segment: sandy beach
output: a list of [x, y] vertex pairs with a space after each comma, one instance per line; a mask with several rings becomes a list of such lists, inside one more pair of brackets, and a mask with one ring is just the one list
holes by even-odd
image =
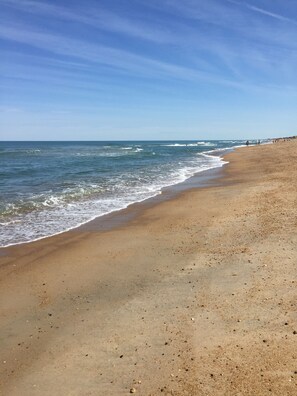
[[297, 273], [297, 183], [297, 141], [238, 149], [225, 157], [229, 164], [225, 166], [219, 179], [211, 185], [182, 192], [175, 198], [149, 206], [124, 223], [105, 231], [87, 227], [36, 242], [0, 250], [0, 303], [1, 307], [0, 350], [0, 394], [5, 396], [64, 395], [126, 395], [132, 393], [145, 396], [152, 395], [297, 395]]

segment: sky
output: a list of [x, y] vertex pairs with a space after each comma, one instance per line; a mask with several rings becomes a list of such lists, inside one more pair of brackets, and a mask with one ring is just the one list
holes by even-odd
[[297, 134], [297, 0], [83, 0], [0, 0], [0, 140], [162, 140], [191, 139], [243, 139], [264, 138]]

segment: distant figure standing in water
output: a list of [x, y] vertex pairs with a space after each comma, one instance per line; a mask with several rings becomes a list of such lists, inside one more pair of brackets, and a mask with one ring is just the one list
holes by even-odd
[[246, 146], [249, 146], [249, 140], [246, 141]]

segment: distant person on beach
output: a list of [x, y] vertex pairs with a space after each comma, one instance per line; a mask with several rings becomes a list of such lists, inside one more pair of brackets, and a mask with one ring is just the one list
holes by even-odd
[[249, 140], [246, 141], [246, 146], [249, 146]]

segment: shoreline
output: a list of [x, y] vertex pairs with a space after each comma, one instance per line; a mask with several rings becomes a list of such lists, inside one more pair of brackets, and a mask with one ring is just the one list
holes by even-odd
[[[102, 215], [96, 215], [92, 218], [76, 226], [57, 232], [53, 234], [44, 236], [28, 241], [17, 242], [2, 246], [0, 246], [0, 256], [5, 254], [5, 249], [13, 248], [15, 246], [20, 246], [26, 244], [34, 243], [48, 238], [52, 238], [59, 235], [63, 235], [69, 232], [80, 232], [83, 230], [94, 229], [94, 224], [97, 230], [104, 230], [111, 229], [108, 223], [112, 222], [112, 228], [114, 228], [124, 223], [123, 222], [135, 217], [142, 209], [173, 198], [183, 191], [190, 189], [206, 186], [214, 179], [220, 179], [219, 171], [228, 163], [224, 161], [224, 155], [229, 153], [242, 146], [235, 146], [233, 148], [220, 149], [225, 153], [221, 154], [209, 154], [213, 152], [219, 152], [216, 149], [201, 153], [200, 154], [216, 158], [220, 158], [221, 164], [209, 169], [199, 171], [182, 181], [162, 188], [152, 196], [141, 200], [130, 203], [126, 207], [118, 209]], [[117, 223], [117, 218], [119, 219]]]
[[6, 248], [9, 254], [0, 257], [1, 352], [0, 379], [0, 394], [12, 396], [25, 395], [126, 395], [134, 388], [137, 394], [145, 396], [163, 394], [178, 396], [189, 395], [295, 395], [297, 387], [296, 362], [297, 330], [295, 309], [297, 276], [295, 263], [297, 258], [296, 215], [296, 142], [285, 142], [277, 145], [256, 146], [237, 150], [227, 155], [228, 165], [221, 168], [220, 178], [200, 188], [189, 189], [172, 198], [140, 210], [137, 215], [110, 229], [98, 230], [98, 226], [78, 232], [69, 232], [35, 242]]

